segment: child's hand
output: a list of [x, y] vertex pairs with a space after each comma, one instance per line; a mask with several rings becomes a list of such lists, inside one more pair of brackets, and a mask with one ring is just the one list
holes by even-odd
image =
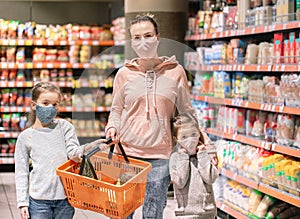
[[101, 151], [104, 150], [108, 149], [110, 147], [111, 143], [110, 144], [106, 144], [106, 141], [108, 140], [104, 139], [99, 139], [94, 141], [90, 143], [89, 143], [85, 146], [85, 150], [84, 150], [85, 152], [97, 146], [99, 147]]
[[29, 211], [27, 206], [24, 206], [19, 208], [20, 210], [21, 219], [29, 219], [30, 218]]

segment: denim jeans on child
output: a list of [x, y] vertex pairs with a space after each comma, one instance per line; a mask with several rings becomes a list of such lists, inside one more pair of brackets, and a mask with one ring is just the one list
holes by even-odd
[[[167, 202], [167, 193], [170, 181], [169, 170], [169, 160], [163, 159], [145, 159], [137, 158], [149, 162], [152, 164], [152, 170], [149, 172], [147, 180], [145, 199], [143, 205], [142, 209], [143, 215], [143, 219], [163, 219], [163, 212], [166, 206]], [[133, 219], [133, 214], [129, 215], [126, 219]]]
[[75, 209], [68, 203], [67, 199], [61, 200], [37, 200], [30, 197], [29, 202], [29, 209], [30, 219], [72, 219], [74, 215], [75, 211]]

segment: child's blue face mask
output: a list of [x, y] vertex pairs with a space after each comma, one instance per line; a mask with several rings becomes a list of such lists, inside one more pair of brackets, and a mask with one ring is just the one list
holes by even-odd
[[51, 105], [49, 106], [41, 106], [37, 104], [36, 105], [36, 115], [39, 120], [44, 124], [48, 124], [52, 122], [56, 115], [57, 115], [58, 111], [56, 108]]

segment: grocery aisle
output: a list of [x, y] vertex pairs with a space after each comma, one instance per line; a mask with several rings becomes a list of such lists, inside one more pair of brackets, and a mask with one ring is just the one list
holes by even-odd
[[[16, 196], [15, 192], [14, 173], [10, 172], [11, 173], [0, 173], [0, 219], [18, 219], [20, 218], [18, 210], [16, 206]], [[108, 218], [100, 214], [93, 212], [84, 210], [76, 209], [76, 213], [75, 214], [74, 219], [105, 219]], [[173, 211], [174, 208], [176, 203], [172, 197], [169, 197], [167, 205], [165, 212], [164, 218], [169, 219], [175, 218]], [[135, 217], [133, 218], [138, 219], [142, 218], [141, 215], [141, 208], [139, 208], [136, 212]]]

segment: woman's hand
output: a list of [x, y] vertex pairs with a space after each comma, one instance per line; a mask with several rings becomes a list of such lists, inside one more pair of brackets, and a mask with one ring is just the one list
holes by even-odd
[[118, 143], [119, 139], [117, 135], [117, 132], [115, 128], [113, 127], [109, 128], [106, 132], [106, 137], [107, 139], [110, 138], [112, 139], [113, 143], [114, 144]]
[[29, 219], [30, 218], [29, 211], [27, 206], [24, 206], [19, 208], [20, 210], [21, 219]]

